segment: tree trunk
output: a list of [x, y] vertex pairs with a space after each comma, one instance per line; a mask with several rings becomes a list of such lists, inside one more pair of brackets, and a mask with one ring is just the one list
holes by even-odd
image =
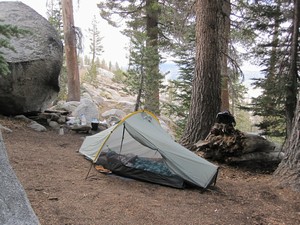
[[140, 79], [139, 88], [136, 101], [135, 107], [135, 111], [138, 111], [140, 107], [141, 100], [143, 87], [144, 81], [144, 75], [143, 68], [141, 68]]
[[159, 94], [160, 82], [159, 65], [160, 59], [158, 49], [158, 14], [159, 16], [158, 0], [147, 0], [146, 2], [147, 22], [146, 26], [147, 38], [146, 46], [147, 52], [146, 72], [145, 83], [145, 109], [149, 110], [158, 115], [160, 114], [159, 107]]
[[230, 0], [226, 1], [222, 1], [223, 5], [222, 6], [222, 12], [220, 18], [219, 25], [220, 39], [221, 59], [221, 71], [222, 81], [221, 102], [221, 111], [229, 110], [230, 108], [229, 99], [228, 78], [229, 80], [228, 71], [227, 58], [228, 52], [228, 48], [230, 32], [230, 15], [231, 11]]
[[285, 153], [285, 157], [284, 158], [281, 162], [274, 174], [275, 178], [284, 186], [290, 186], [296, 190], [300, 191], [300, 100], [298, 99], [297, 109], [295, 112], [295, 117], [293, 123], [294, 124], [293, 128], [289, 137], [286, 141], [284, 146], [283, 147], [283, 152]]
[[65, 50], [66, 58], [67, 71], [68, 83], [68, 92], [67, 101], [80, 101], [80, 83], [78, 65], [76, 49], [76, 35], [74, 23], [73, 12], [73, 7], [72, 0], [62, 0], [63, 23], [64, 31]]
[[[297, 104], [296, 111], [292, 111], [293, 105], [293, 100], [297, 93], [294, 89], [297, 83], [295, 82], [293, 86], [290, 82], [291, 89], [287, 97], [288, 102], [287, 103], [287, 117], [288, 123], [287, 127], [288, 133], [287, 139], [283, 147], [283, 150], [285, 154], [285, 158], [284, 158], [275, 172], [274, 175], [279, 181], [283, 186], [289, 186], [298, 191], [300, 191], [300, 97], [300, 91], [298, 94], [298, 100]], [[291, 58], [290, 79], [297, 79], [297, 68], [296, 64], [297, 60], [298, 45], [297, 43], [299, 30], [299, 14], [300, 4], [299, 0], [294, 0], [294, 23], [293, 38], [291, 50]], [[294, 118], [291, 122], [291, 116], [294, 115]], [[288, 128], [292, 126], [292, 129]]]
[[221, 65], [220, 58], [218, 23], [221, 9], [219, 0], [197, 0], [196, 5], [196, 53], [195, 74], [192, 86], [192, 93], [188, 119], [186, 127], [182, 138], [180, 142], [185, 146], [189, 148], [198, 141], [205, 138], [208, 134], [210, 129], [214, 123], [216, 116], [220, 109], [221, 101], [221, 73], [220, 69]]
[[299, 19], [300, 5], [299, 0], [294, 0], [294, 9], [293, 28], [290, 59], [290, 67], [289, 74], [287, 79], [286, 92], [286, 111], [287, 129], [286, 127], [287, 133], [287, 139], [290, 135], [291, 131], [293, 127], [293, 123], [292, 123], [294, 116], [294, 112], [296, 107], [297, 99], [297, 88], [298, 84], [297, 80], [298, 74], [297, 65], [298, 51], [298, 47], [299, 25]]

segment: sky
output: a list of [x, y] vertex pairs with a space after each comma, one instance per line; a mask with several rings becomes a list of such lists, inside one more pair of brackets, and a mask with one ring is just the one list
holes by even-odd
[[[84, 42], [84, 53], [85, 55], [89, 54], [89, 43], [88, 28], [91, 28], [91, 22], [94, 16], [95, 15], [99, 24], [100, 35], [103, 37], [102, 42], [103, 47], [104, 51], [100, 57], [101, 59], [105, 59], [106, 63], [110, 62], [114, 65], [116, 62], [122, 67], [127, 68], [128, 61], [127, 56], [127, 47], [129, 42], [127, 37], [126, 37], [120, 33], [119, 29], [115, 28], [111, 26], [104, 20], [100, 18], [99, 11], [96, 5], [100, 0], [79, 0], [79, 6], [77, 5], [78, 0], [73, 0], [73, 6], [74, 22], [75, 26], [80, 28], [83, 33], [84, 37], [83, 44]], [[29, 6], [36, 11], [41, 15], [47, 19], [46, 15], [47, 9], [46, 4], [47, 0], [19, 0]], [[15, 1], [13, 0], [7, 0], [10, 1]]]

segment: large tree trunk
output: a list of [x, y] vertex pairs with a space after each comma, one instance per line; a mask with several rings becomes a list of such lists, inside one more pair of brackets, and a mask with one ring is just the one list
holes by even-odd
[[72, 0], [62, 0], [63, 22], [64, 31], [65, 49], [67, 69], [68, 83], [68, 92], [67, 101], [80, 101], [80, 81], [79, 74], [77, 57], [76, 48], [76, 35], [74, 23], [73, 12], [73, 7]]
[[299, 0], [294, 0], [294, 9], [293, 28], [290, 59], [290, 67], [289, 74], [287, 79], [286, 92], [286, 109], [287, 131], [287, 137], [289, 137], [293, 126], [292, 122], [294, 117], [294, 112], [296, 107], [297, 99], [297, 88], [298, 84], [297, 80], [298, 74], [297, 66], [298, 50], [299, 25], [299, 19], [300, 5]]
[[284, 186], [290, 186], [295, 189], [299, 191], [300, 191], [300, 100], [298, 99], [297, 109], [295, 112], [294, 125], [290, 135], [285, 144], [283, 148], [284, 153], [285, 151], [285, 156], [283, 160], [281, 162], [274, 174], [275, 178]]
[[147, 0], [146, 3], [147, 21], [146, 25], [147, 39], [146, 46], [147, 44], [147, 51], [148, 59], [146, 63], [145, 91], [145, 109], [149, 110], [158, 115], [160, 114], [159, 107], [159, 94], [160, 82], [159, 65], [160, 59], [158, 49], [158, 14], [159, 16], [158, 0]]
[[230, 15], [231, 11], [230, 0], [226, 1], [220, 1], [224, 4], [222, 6], [222, 11], [219, 22], [220, 47], [221, 53], [220, 55], [221, 59], [221, 74], [222, 78], [221, 99], [221, 111], [230, 110], [229, 99], [228, 78], [229, 80], [228, 71], [227, 59], [228, 57], [228, 48], [230, 32]]
[[215, 121], [216, 115], [219, 112], [221, 103], [221, 93], [220, 56], [218, 23], [221, 9], [219, 0], [197, 0], [196, 5], [196, 55], [195, 74], [193, 82], [191, 101], [187, 124], [182, 138], [180, 142], [185, 146], [189, 148], [200, 139], [205, 139]]
[[[285, 186], [290, 186], [296, 190], [300, 191], [300, 97], [300, 93], [298, 93], [298, 101], [295, 113], [292, 109], [292, 103], [293, 97], [291, 96], [296, 96], [297, 91], [293, 90], [289, 90], [291, 91], [288, 97], [287, 108], [288, 117], [292, 116], [292, 111], [295, 116], [293, 120], [288, 122], [287, 129], [291, 126], [292, 128], [288, 133], [287, 139], [283, 148], [283, 150], [285, 153], [285, 157], [282, 161], [277, 169], [274, 174], [281, 184]], [[290, 77], [295, 77], [297, 74], [297, 64], [296, 66], [297, 59], [298, 45], [297, 43], [299, 30], [299, 14], [300, 4], [299, 0], [294, 0], [294, 22], [293, 39], [291, 51], [291, 62]], [[292, 91], [296, 91], [293, 94]], [[290, 121], [290, 118], [286, 119]]]

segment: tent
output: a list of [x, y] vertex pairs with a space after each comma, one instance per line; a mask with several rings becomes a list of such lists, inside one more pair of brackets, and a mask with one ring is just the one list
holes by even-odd
[[169, 186], [179, 188], [183, 188], [188, 184], [206, 188], [216, 182], [218, 171], [218, 167], [193, 153], [176, 142], [170, 136], [160, 125], [159, 121], [155, 115], [148, 111], [143, 110], [132, 113], [127, 116], [117, 124], [99, 133], [86, 137], [79, 151], [83, 155], [94, 163], [100, 165], [116, 174], [128, 177]]

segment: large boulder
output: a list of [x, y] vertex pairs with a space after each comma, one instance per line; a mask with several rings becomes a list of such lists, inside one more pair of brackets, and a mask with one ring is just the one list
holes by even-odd
[[88, 124], [92, 122], [93, 119], [98, 119], [99, 117], [99, 113], [97, 105], [93, 102], [91, 98], [81, 98], [80, 104], [78, 106], [71, 114], [72, 116], [76, 118], [76, 117], [80, 118], [82, 114], [83, 115], [84, 115]]
[[[20, 114], [43, 111], [55, 100], [59, 91], [59, 76], [63, 60], [63, 46], [58, 34], [52, 25], [43, 17], [31, 8], [20, 2], [5, 2], [0, 2], [0, 24], [8, 24], [29, 31], [30, 33], [16, 37], [10, 38], [10, 45], [14, 47], [15, 51], [3, 48], [0, 49], [9, 65], [11, 73], [5, 76], [0, 75], [0, 113], [6, 115], [13, 115]], [[4, 38], [2, 35], [0, 38]]]
[[8, 159], [0, 128], [0, 191], [0, 224], [7, 225], [36, 225], [40, 224], [38, 219], [31, 206], [24, 189], [15, 174], [10, 164], [9, 163]]

